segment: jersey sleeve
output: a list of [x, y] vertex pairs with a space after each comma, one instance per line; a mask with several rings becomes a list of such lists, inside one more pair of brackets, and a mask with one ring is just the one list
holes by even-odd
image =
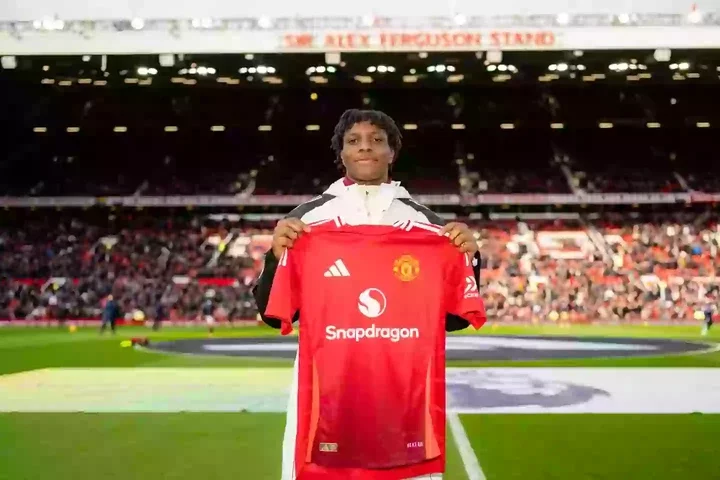
[[286, 249], [279, 261], [273, 280], [268, 303], [265, 312], [265, 316], [275, 318], [281, 321], [281, 335], [289, 335], [293, 330], [292, 323], [293, 317], [300, 307], [300, 287], [298, 271], [299, 267], [299, 261], [301, 256], [300, 252], [291, 252]]
[[486, 321], [486, 314], [484, 304], [480, 296], [477, 281], [473, 270], [472, 259], [468, 254], [460, 254], [455, 250], [453, 255], [450, 260], [451, 264], [449, 279], [447, 279], [448, 299], [448, 313], [464, 318], [477, 329], [481, 327]]

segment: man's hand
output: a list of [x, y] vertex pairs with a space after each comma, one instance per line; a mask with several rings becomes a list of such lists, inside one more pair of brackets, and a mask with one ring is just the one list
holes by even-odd
[[469, 228], [467, 224], [459, 222], [450, 222], [443, 227], [440, 233], [442, 235], [447, 235], [449, 239], [461, 252], [473, 255], [478, 251], [478, 247], [477, 242], [474, 236], [474, 232]]
[[274, 256], [278, 259], [282, 256], [286, 248], [292, 248], [294, 243], [302, 233], [306, 233], [310, 231], [310, 227], [297, 218], [288, 218], [279, 221], [274, 229], [272, 243], [272, 249]]

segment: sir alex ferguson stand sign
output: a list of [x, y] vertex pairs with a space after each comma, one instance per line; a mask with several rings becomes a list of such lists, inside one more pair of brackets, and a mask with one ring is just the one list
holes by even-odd
[[319, 34], [305, 33], [284, 35], [282, 45], [284, 50], [400, 50], [453, 50], [493, 48], [504, 49], [549, 49], [555, 47], [558, 41], [558, 35], [548, 30], [498, 30], [476, 31], [447, 31], [385, 32], [346, 32]]

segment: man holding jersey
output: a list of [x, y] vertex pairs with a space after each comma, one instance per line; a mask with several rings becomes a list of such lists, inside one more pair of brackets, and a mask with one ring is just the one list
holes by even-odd
[[[264, 321], [273, 328], [280, 328], [282, 322], [265, 314], [278, 268], [286, 264], [288, 254], [299, 239], [328, 220], [340, 218], [345, 224], [358, 226], [369, 225], [392, 227], [411, 223], [445, 237], [448, 242], [465, 255], [468, 275], [459, 277], [458, 282], [471, 282], [457, 286], [476, 297], [480, 270], [480, 259], [474, 234], [465, 224], [456, 222], [445, 224], [442, 219], [427, 208], [415, 202], [399, 183], [390, 181], [389, 176], [393, 162], [397, 159], [401, 146], [401, 135], [394, 121], [382, 112], [372, 111], [349, 110], [344, 113], [335, 129], [331, 145], [336, 154], [336, 163], [344, 169], [345, 176], [331, 185], [322, 195], [298, 207], [276, 225], [273, 235], [272, 249], [266, 253], [264, 269], [253, 290], [258, 307]], [[296, 480], [296, 438], [298, 434], [298, 385], [297, 381], [298, 363], [296, 358], [294, 378], [288, 409], [288, 416], [283, 445], [282, 480]], [[454, 331], [467, 328], [471, 322], [459, 315], [448, 313], [445, 318], [445, 331]], [[358, 308], [380, 308], [377, 294], [368, 289], [361, 298]], [[398, 276], [412, 276], [414, 266], [412, 258], [399, 266]], [[325, 276], [346, 275], [346, 268], [342, 264], [331, 266]], [[363, 480], [367, 478], [399, 478], [390, 476], [384, 477], [355, 473], [351, 479]], [[440, 479], [442, 469], [416, 478]], [[333, 452], [337, 444], [319, 444], [324, 453]], [[414, 329], [398, 330], [398, 334], [407, 333], [411, 337]], [[297, 321], [301, 314], [297, 310], [292, 320]], [[384, 334], [380, 328], [371, 333]]]

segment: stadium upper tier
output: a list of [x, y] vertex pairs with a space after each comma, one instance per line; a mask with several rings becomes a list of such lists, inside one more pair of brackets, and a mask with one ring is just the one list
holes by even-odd
[[[235, 223], [226, 219], [186, 214], [167, 215], [124, 212], [103, 217], [68, 212], [49, 218], [31, 217], [6, 221], [0, 229], [0, 318], [97, 318], [104, 296], [114, 293], [126, 315], [152, 316], [158, 300], [167, 306], [172, 318], [196, 318], [204, 297], [214, 297], [219, 316], [232, 314], [234, 318], [254, 318], [256, 311], [249, 289], [262, 265], [262, 256], [269, 247], [271, 224]], [[698, 309], [717, 301], [720, 282], [720, 229], [712, 216], [687, 213], [630, 219], [625, 215], [606, 214], [594, 221], [474, 222], [483, 259], [482, 290], [490, 318], [516, 320], [690, 320]]]
[[546, 52], [534, 54], [508, 53], [502, 64], [489, 64], [473, 54], [346, 55], [341, 65], [325, 65], [322, 55], [190, 57], [170, 69], [154, 65], [148, 57], [110, 57], [103, 68], [95, 55], [86, 61], [70, 58], [21, 58], [17, 69], [0, 71], [0, 120], [6, 139], [0, 163], [0, 194], [19, 196], [81, 195], [287, 193], [315, 194], [337, 176], [329, 143], [336, 120], [347, 107], [382, 109], [396, 120], [404, 136], [404, 145], [393, 174], [415, 193], [487, 193], [672, 192], [720, 190], [720, 164], [717, 160], [715, 127], [720, 125], [717, 69], [720, 64], [712, 53], [685, 52], [687, 65], [654, 62], [650, 53], [627, 52], [601, 53]]

